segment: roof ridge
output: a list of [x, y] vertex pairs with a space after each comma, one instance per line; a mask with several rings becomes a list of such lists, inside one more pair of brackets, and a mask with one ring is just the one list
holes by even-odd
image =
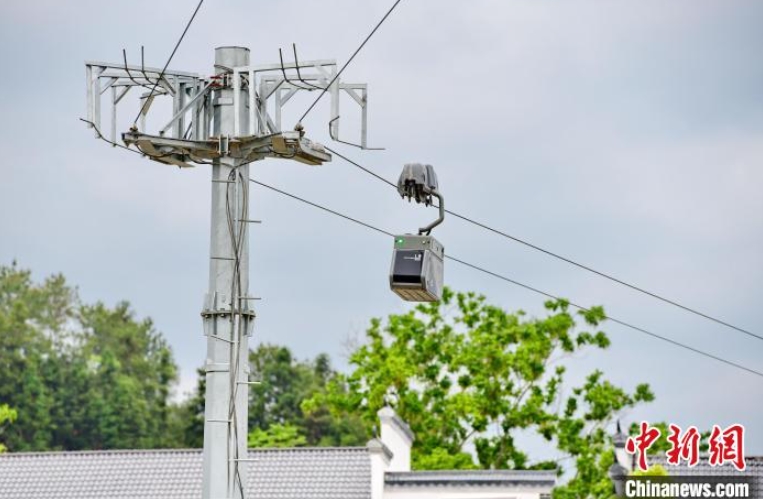
[[[153, 449], [106, 449], [96, 450], [92, 449], [84, 450], [66, 450], [7, 452], [0, 454], [0, 459], [19, 457], [42, 456], [40, 457], [67, 456], [98, 455], [98, 456], [111, 455], [142, 454], [181, 454], [200, 453], [204, 450], [201, 448], [187, 448], [183, 449], [167, 448], [157, 448]], [[368, 448], [364, 446], [342, 447], [316, 447], [311, 447], [266, 448], [249, 448], [247, 452], [325, 452], [334, 451], [357, 452], [367, 452]]]
[[429, 484], [457, 484], [475, 486], [493, 486], [499, 484], [515, 484], [522, 483], [534, 486], [553, 486], [557, 480], [556, 472], [552, 470], [433, 470], [431, 471], [407, 472], [386, 472], [384, 479], [386, 484], [393, 486], [413, 486]]
[[113, 455], [123, 454], [162, 453], [160, 454], [177, 453], [198, 453], [202, 452], [202, 448], [173, 449], [175, 448], [161, 448], [157, 449], [104, 449], [96, 450], [92, 449], [84, 450], [62, 450], [40, 451], [29, 451], [13, 452], [11, 451], [0, 454], [0, 459], [14, 457], [42, 456], [83, 455], [87, 455], [92, 454], [101, 456], [107, 454], [115, 454]]
[[457, 469], [453, 470], [416, 470], [400, 472], [396, 472], [394, 473], [427, 474], [453, 474], [483, 473], [505, 474], [522, 473], [549, 474], [556, 474], [556, 470], [519, 469]]
[[388, 475], [415, 477], [459, 476], [476, 475], [505, 477], [512, 476], [528, 475], [545, 476], [556, 476], [556, 470], [505, 470], [483, 469], [475, 469], [471, 470], [417, 470], [405, 472], [387, 472]]
[[[666, 459], [667, 457], [666, 452], [659, 452], [659, 453], [648, 455], [648, 459]], [[763, 461], [763, 455], [746, 455], [744, 460]], [[710, 452], [700, 452], [699, 455], [700, 458], [706, 458], [710, 456]]]
[[352, 446], [342, 447], [336, 446], [328, 447], [307, 446], [303, 447], [269, 447], [265, 448], [261, 447], [259, 448], [256, 447], [248, 448], [248, 452], [265, 452], [310, 451], [338, 451], [358, 452], [362, 451], [364, 452], [369, 449], [365, 446]]

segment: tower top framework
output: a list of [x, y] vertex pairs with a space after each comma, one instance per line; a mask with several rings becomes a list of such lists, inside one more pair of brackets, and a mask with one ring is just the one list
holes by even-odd
[[[223, 157], [229, 157], [246, 163], [269, 157], [291, 159], [310, 165], [319, 165], [331, 160], [331, 156], [321, 144], [307, 138], [300, 124], [293, 130], [283, 130], [282, 111], [298, 92], [326, 91], [330, 101], [329, 135], [334, 140], [368, 149], [368, 89], [366, 84], [342, 82], [337, 76], [336, 60], [296, 61], [296, 48], [294, 62], [250, 66], [242, 57], [234, 58], [236, 65], [231, 67], [216, 65], [213, 76], [204, 76], [196, 73], [127, 64], [126, 57], [124, 63], [86, 62], [87, 110], [85, 122], [95, 130], [96, 136], [115, 144], [120, 137], [127, 147], [133, 147], [152, 160], [185, 168], [200, 164], [206, 164]], [[358, 145], [339, 139], [341, 94], [348, 96], [360, 109], [360, 135]], [[126, 106], [125, 96], [138, 91], [138, 109], [127, 109], [136, 113], [135, 122], [118, 137], [119, 115]], [[233, 127], [230, 133], [223, 135], [214, 133], [221, 115], [214, 113], [215, 105], [232, 105]], [[219, 47], [217, 51], [241, 51], [248, 54], [248, 49], [241, 47]], [[170, 101], [171, 113], [158, 108], [161, 101]], [[148, 120], [149, 113], [152, 122], [160, 120], [161, 125], [149, 129]], [[232, 97], [224, 97], [218, 92], [223, 89], [231, 89]], [[103, 131], [102, 122], [108, 121], [108, 130]]]

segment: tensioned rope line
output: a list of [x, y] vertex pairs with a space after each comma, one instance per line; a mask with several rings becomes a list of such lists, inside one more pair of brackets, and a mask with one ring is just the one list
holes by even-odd
[[402, 0], [396, 0], [391, 7], [373, 29], [367, 36], [337, 73], [330, 81], [329, 84], [324, 87], [318, 96], [301, 117], [298, 121], [300, 124], [304, 119], [312, 110], [331, 86], [339, 77], [348, 66], [371, 38], [399, 4]]
[[[666, 337], [619, 319], [606, 315], [606, 319], [620, 325], [662, 341], [669, 343], [677, 347], [685, 349], [694, 353], [714, 360], [763, 378], [763, 373], [734, 362]], [[277, 193], [355, 223], [382, 234], [393, 237], [392, 233], [308, 200], [277, 188], [253, 179], [248, 179], [253, 183]], [[445, 255], [446, 258], [462, 265], [518, 286], [551, 299], [560, 300], [561, 298], [555, 295], [515, 280], [487, 269], [452, 256]], [[567, 301], [570, 305], [582, 311], [587, 312], [589, 308]]]
[[132, 124], [135, 125], [152, 97], [157, 87], [173, 58], [195, 18], [201, 7], [204, 1], [205, 0], [200, 0], [186, 25], [173, 50], [161, 71], [157, 80], [154, 84], [148, 96], [141, 107]]
[[[489, 226], [464, 215], [446, 209], [445, 212], [464, 221], [535, 250], [579, 268], [641, 293], [688, 312], [759, 340], [763, 340], [762, 336], [690, 307], [656, 293], [635, 285], [549, 250], [525, 240]], [[395, 188], [396, 185], [368, 168], [363, 166], [327, 146], [327, 150], [368, 174]]]

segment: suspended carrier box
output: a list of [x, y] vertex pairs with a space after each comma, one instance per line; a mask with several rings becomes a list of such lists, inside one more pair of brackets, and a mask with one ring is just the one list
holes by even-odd
[[390, 273], [390, 285], [392, 290], [404, 300], [416, 302], [428, 302], [439, 301], [442, 294], [443, 284], [443, 268], [444, 248], [433, 236], [425, 235], [407, 235], [395, 236], [392, 263]]

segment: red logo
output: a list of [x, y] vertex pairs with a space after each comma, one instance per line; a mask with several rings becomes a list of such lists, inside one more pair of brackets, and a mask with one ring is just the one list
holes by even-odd
[[[744, 453], [744, 426], [740, 424], [735, 424], [723, 429], [714, 424], [708, 441], [709, 447], [709, 457], [708, 462], [710, 466], [721, 466], [728, 463], [732, 464], [737, 470], [742, 471], [746, 468]], [[667, 464], [677, 466], [684, 460], [690, 468], [699, 464], [701, 434], [695, 426], [690, 426], [684, 433], [678, 425], [670, 424], [667, 439], [670, 448], [666, 453]], [[625, 449], [630, 454], [637, 454], [637, 460], [638, 468], [645, 472], [648, 468], [647, 453], [650, 448], [661, 436], [660, 430], [656, 427], [652, 427], [646, 422], [641, 422], [638, 434], [627, 439]]]
[[710, 453], [709, 462], [710, 466], [719, 466], [728, 462], [732, 464], [737, 470], [742, 471], [746, 468], [743, 440], [744, 440], [744, 426], [740, 424], [736, 424], [728, 427], [723, 431], [716, 425], [713, 426], [709, 441], [709, 449]]
[[626, 443], [626, 451], [631, 454], [638, 453], [638, 467], [645, 472], [648, 468], [646, 457], [648, 449], [654, 444], [656, 440], [660, 437], [661, 433], [659, 429], [655, 427], [650, 427], [647, 422], [641, 422], [639, 435], [633, 437], [629, 437]]
[[682, 437], [681, 434], [681, 429], [678, 425], [670, 424], [670, 432], [668, 436], [668, 441], [671, 447], [669, 451], [666, 453], [667, 463], [671, 465], [680, 465], [681, 460], [687, 461], [689, 468], [697, 465], [699, 461], [699, 450], [700, 434], [695, 426], [689, 427]]

